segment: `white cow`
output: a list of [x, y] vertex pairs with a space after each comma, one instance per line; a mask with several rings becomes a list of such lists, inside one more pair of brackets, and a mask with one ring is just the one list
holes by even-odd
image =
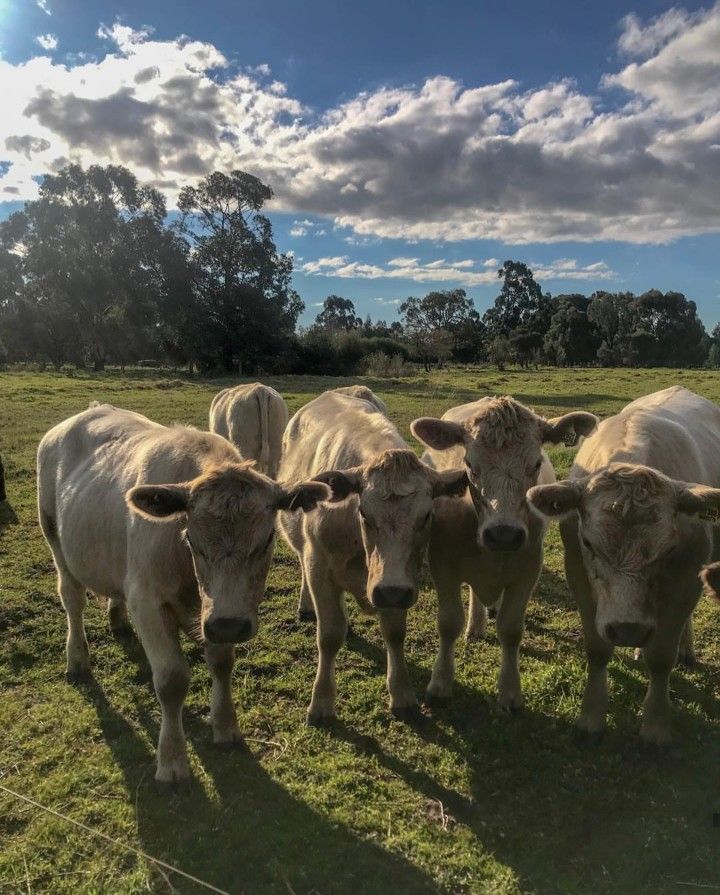
[[189, 771], [181, 710], [189, 684], [189, 668], [179, 645], [180, 629], [202, 640], [212, 677], [211, 723], [215, 743], [234, 743], [240, 736], [230, 690], [235, 643], [251, 639], [258, 627], [258, 604], [263, 595], [271, 557], [278, 509], [307, 511], [331, 495], [327, 486], [311, 481], [286, 490], [251, 468], [226, 439], [190, 428], [161, 426], [138, 414], [106, 405], [97, 405], [55, 426], [43, 437], [38, 450], [38, 499], [40, 524], [56, 564], [59, 592], [68, 620], [67, 678], [76, 680], [90, 673], [89, 651], [83, 621], [87, 588], [108, 598], [111, 623], [115, 629], [127, 621], [126, 605], [147, 655], [162, 713], [156, 780], [167, 782], [188, 777]]
[[468, 481], [462, 468], [439, 473], [421, 463], [382, 411], [371, 392], [368, 400], [339, 390], [324, 393], [297, 412], [286, 429], [279, 480], [290, 483], [312, 476], [332, 487], [334, 503], [324, 504], [314, 516], [296, 517], [281, 513], [280, 529], [300, 559], [304, 586], [310, 595], [317, 614], [318, 670], [307, 718], [310, 724], [321, 724], [335, 716], [335, 658], [348, 633], [342, 592], [352, 593], [363, 610], [377, 614], [388, 652], [387, 678], [391, 711], [401, 717], [417, 712], [417, 700], [408, 675], [404, 657], [407, 609], [417, 601], [421, 568], [431, 530], [434, 498], [464, 493]]
[[581, 613], [588, 664], [588, 676], [578, 727], [594, 739], [605, 730], [608, 699], [606, 667], [615, 646], [641, 647], [651, 676], [643, 710], [641, 738], [659, 744], [670, 739], [669, 678], [681, 648], [684, 661], [693, 661], [691, 615], [701, 593], [700, 570], [712, 553], [712, 531], [702, 515], [718, 513], [720, 494], [720, 407], [682, 387], [675, 386], [635, 400], [618, 414], [603, 421], [594, 435], [582, 444], [566, 482], [531, 489], [527, 498], [544, 516], [560, 518], [568, 582]]
[[289, 418], [287, 406], [281, 395], [274, 389], [260, 383], [251, 383], [228, 388], [214, 396], [209, 413], [209, 430], [233, 442], [243, 459], [256, 461], [257, 470], [275, 479], [279, 467], [283, 434]]
[[577, 411], [548, 421], [510, 397], [487, 397], [449, 410], [442, 419], [422, 418], [412, 422], [412, 433], [430, 449], [423, 458], [439, 470], [465, 463], [470, 482], [469, 494], [462, 500], [438, 502], [429, 550], [430, 569], [438, 592], [438, 621], [440, 649], [427, 692], [428, 702], [441, 702], [450, 698], [454, 671], [454, 649], [464, 621], [461, 593], [463, 582], [471, 587], [470, 633], [484, 625], [485, 607], [497, 605], [497, 630], [502, 652], [498, 689], [500, 707], [511, 712], [522, 705], [518, 658], [527, 605], [542, 570], [543, 542], [546, 525], [528, 506], [525, 493], [534, 484], [556, 480], [553, 469], [542, 447], [544, 443], [555, 443], [589, 433], [598, 424], [595, 415]]

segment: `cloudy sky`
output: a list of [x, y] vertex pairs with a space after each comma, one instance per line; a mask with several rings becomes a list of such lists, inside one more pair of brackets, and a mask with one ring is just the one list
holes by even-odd
[[400, 299], [434, 288], [465, 287], [482, 312], [497, 294], [497, 263], [509, 257], [529, 262], [545, 289], [555, 294], [567, 291], [677, 289], [696, 300], [708, 326], [720, 319], [720, 4], [672, 6], [662, 2], [538, 3], [533, 0], [362, 0], [196, 0], [0, 0], [0, 216], [37, 194], [37, 178], [69, 161], [122, 163], [166, 192], [171, 207], [179, 187], [214, 169], [242, 168], [269, 182], [277, 194], [271, 210], [278, 246], [295, 254], [295, 285], [307, 304], [306, 322], [318, 311], [315, 305], [331, 292], [352, 298], [362, 313], [394, 320]]

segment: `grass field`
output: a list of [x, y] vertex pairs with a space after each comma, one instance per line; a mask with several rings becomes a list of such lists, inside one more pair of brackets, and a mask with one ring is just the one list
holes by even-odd
[[[338, 656], [339, 723], [330, 730], [311, 730], [303, 724], [315, 668], [314, 630], [295, 622], [299, 569], [285, 545], [278, 545], [257, 639], [239, 649], [233, 685], [246, 748], [230, 754], [213, 749], [208, 723], [209, 678], [198, 646], [186, 645], [194, 673], [185, 714], [194, 781], [172, 792], [158, 791], [153, 779], [159, 712], [140, 647], [115, 642], [107, 630], [103, 606], [91, 601], [86, 615], [95, 682], [74, 688], [63, 681], [65, 618], [57, 599], [50, 555], [36, 525], [34, 466], [37, 441], [48, 428], [97, 399], [142, 412], [161, 422], [179, 421], [205, 427], [211, 396], [225, 383], [159, 378], [157, 372], [74, 375], [0, 373], [0, 453], [6, 466], [8, 493], [20, 523], [0, 530], [0, 784], [183, 870], [228, 893], [303, 895], [374, 893], [654, 893], [720, 891], [720, 828], [713, 827], [713, 814], [720, 812], [720, 611], [704, 599], [697, 611], [698, 667], [672, 676], [677, 740], [666, 752], [649, 751], [638, 742], [638, 716], [646, 681], [644, 667], [620, 650], [610, 668], [611, 712], [609, 733], [600, 747], [580, 746], [571, 735], [585, 676], [579, 620], [569, 601], [556, 528], [549, 535], [541, 587], [530, 606], [521, 662], [527, 709], [517, 718], [499, 714], [494, 698], [499, 651], [491, 622], [487, 641], [460, 646], [454, 702], [413, 727], [392, 719], [385, 704], [384, 654], [377, 624], [349, 608], [356, 635]], [[0, 791], [0, 893], [201, 893], [203, 887]], [[709, 371], [562, 370], [529, 372], [442, 371], [417, 380], [365, 381], [382, 397], [405, 435], [410, 420], [489, 393], [511, 394], [548, 416], [579, 407], [607, 415], [641, 394], [678, 382], [720, 402], [720, 373]], [[408, 659], [418, 695], [427, 683], [436, 646], [433, 593], [428, 581], [409, 621]], [[285, 394], [292, 413], [320, 391], [349, 381], [290, 377], [267, 380]], [[560, 476], [567, 473], [573, 454], [564, 447], [552, 453]]]

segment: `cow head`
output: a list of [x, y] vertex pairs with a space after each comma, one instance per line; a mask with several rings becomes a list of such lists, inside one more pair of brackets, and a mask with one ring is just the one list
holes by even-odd
[[528, 494], [528, 501], [546, 517], [562, 517], [577, 511], [579, 518], [578, 532], [583, 562], [596, 604], [596, 625], [599, 635], [614, 645], [641, 647], [653, 634], [656, 627], [657, 612], [655, 583], [670, 562], [680, 564], [688, 558], [678, 555], [679, 525], [684, 516], [716, 514], [720, 503], [720, 489], [676, 481], [649, 467], [625, 463], [614, 463], [586, 478], [532, 488]]
[[323, 472], [315, 479], [330, 486], [335, 503], [357, 494], [361, 528], [368, 573], [367, 594], [369, 601], [378, 609], [409, 608], [417, 601], [421, 566], [430, 535], [434, 498], [442, 496], [462, 495], [468, 486], [464, 469], [439, 472], [423, 464], [411, 450], [388, 450], [366, 466]]
[[287, 490], [251, 468], [251, 464], [226, 463], [190, 481], [177, 484], [143, 485], [131, 489], [125, 496], [130, 509], [146, 519], [158, 523], [185, 520], [183, 538], [190, 551], [201, 598], [200, 629], [205, 640], [216, 643], [235, 643], [247, 640], [255, 635], [258, 625], [258, 605], [264, 594], [275, 535], [275, 521], [278, 510], [307, 512], [330, 497], [330, 490], [319, 482], [306, 482]]
[[462, 446], [471, 487], [470, 491], [478, 516], [478, 544], [491, 550], [514, 551], [524, 546], [528, 536], [529, 510], [526, 500], [526, 491], [537, 483], [543, 462], [543, 443], [557, 443], [570, 437], [587, 436], [599, 422], [594, 415], [586, 412], [576, 412], [551, 420], [545, 420], [511, 397], [485, 398], [474, 417], [462, 423], [432, 418], [417, 419], [411, 425], [411, 430], [418, 439], [433, 450], [444, 450]]

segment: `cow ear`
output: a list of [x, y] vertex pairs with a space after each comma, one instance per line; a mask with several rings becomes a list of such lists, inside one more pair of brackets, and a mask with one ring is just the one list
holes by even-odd
[[676, 511], [687, 514], [698, 514], [700, 519], [716, 522], [720, 519], [720, 489], [696, 484], [688, 484], [678, 483]]
[[464, 444], [466, 435], [464, 427], [457, 423], [430, 417], [425, 417], [414, 420], [410, 427], [412, 433], [417, 439], [428, 447], [437, 450], [444, 450], [454, 446]]
[[532, 508], [547, 518], [561, 518], [579, 507], [582, 497], [583, 490], [581, 485], [576, 482], [559, 483], [535, 486], [527, 491], [527, 499]]
[[363, 476], [361, 467], [356, 467], [343, 470], [331, 470], [323, 472], [314, 477], [314, 481], [323, 483], [328, 486], [331, 492], [330, 503], [342, 502], [352, 494], [358, 494], [362, 489]]
[[576, 411], [542, 422], [542, 436], [543, 442], [556, 444], [562, 441], [571, 446], [577, 443], [579, 437], [587, 437], [594, 431], [598, 424], [599, 418], [591, 413], [583, 411]]
[[146, 519], [153, 521], [171, 521], [187, 513], [190, 495], [190, 487], [186, 484], [168, 484], [164, 485], [145, 485], [137, 486], [129, 490], [126, 495], [126, 502], [130, 509]]
[[441, 472], [437, 472], [433, 471], [433, 498], [444, 496], [447, 497], [460, 497], [464, 495], [469, 483], [467, 474], [465, 469], [455, 469]]
[[717, 601], [720, 602], [720, 563], [715, 563], [704, 567], [701, 571], [700, 577], [708, 594]]
[[330, 500], [331, 492], [327, 486], [319, 482], [309, 481], [288, 489], [281, 489], [280, 495], [277, 499], [275, 505], [276, 509], [291, 512], [299, 510], [308, 512], [316, 508], [318, 503]]

